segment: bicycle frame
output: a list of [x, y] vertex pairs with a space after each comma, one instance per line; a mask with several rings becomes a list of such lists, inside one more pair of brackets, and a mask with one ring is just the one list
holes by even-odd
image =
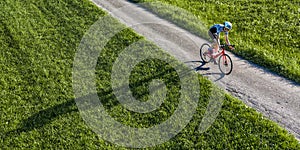
[[[200, 49], [200, 56], [203, 62], [206, 63], [212, 62], [212, 59], [216, 65], [217, 64], [218, 64], [220, 71], [226, 75], [228, 75], [232, 72], [233, 64], [231, 59], [229, 55], [224, 52], [227, 50], [227, 46], [229, 45], [220, 45], [218, 52], [215, 53], [217, 54], [211, 54], [211, 52], [209, 49], [209, 47], [212, 47], [207, 43], [203, 43]], [[216, 58], [219, 58], [217, 63]], [[234, 47], [234, 45], [230, 45], [233, 47]], [[208, 57], [208, 58], [206, 57], [207, 55]]]
[[213, 60], [214, 59], [220, 56], [225, 55], [225, 49], [223, 48], [221, 48], [221, 52], [217, 53], [216, 55], [212, 55]]

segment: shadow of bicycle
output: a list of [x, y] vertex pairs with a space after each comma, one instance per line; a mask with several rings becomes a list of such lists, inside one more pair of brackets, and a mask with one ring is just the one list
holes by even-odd
[[206, 76], [213, 80], [215, 82], [216, 82], [224, 78], [225, 76], [225, 74], [221, 72], [213, 71], [213, 70], [209, 68], [211, 67], [206, 66], [208, 63], [201, 61], [186, 61], [188, 62], [184, 62], [184, 63], [201, 64], [198, 66], [193, 68], [193, 70], [194, 70], [203, 76]]

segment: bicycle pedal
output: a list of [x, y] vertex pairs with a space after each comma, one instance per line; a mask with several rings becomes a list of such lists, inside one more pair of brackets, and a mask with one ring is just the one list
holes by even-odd
[[228, 66], [228, 63], [226, 62], [223, 64], [226, 66]]

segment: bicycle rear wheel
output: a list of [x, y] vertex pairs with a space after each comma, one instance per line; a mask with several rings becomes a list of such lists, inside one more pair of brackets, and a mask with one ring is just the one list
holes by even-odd
[[229, 55], [225, 54], [219, 57], [219, 63], [218, 61], [219, 68], [222, 73], [226, 75], [228, 75], [232, 72], [233, 66], [232, 60], [231, 59]]
[[210, 62], [211, 58], [210, 54], [209, 56], [209, 52], [208, 48], [210, 48], [210, 45], [207, 43], [205, 43], [201, 46], [200, 51], [200, 57], [204, 63], [206, 63]]

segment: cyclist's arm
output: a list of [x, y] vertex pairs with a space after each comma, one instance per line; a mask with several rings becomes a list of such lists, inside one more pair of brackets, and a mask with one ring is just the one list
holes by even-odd
[[229, 48], [232, 50], [234, 50], [234, 47], [230, 46], [231, 45], [228, 37], [228, 32], [227, 34], [225, 33], [224, 37], [227, 45], [229, 45]]
[[228, 38], [228, 32], [224, 34], [224, 37], [227, 45], [230, 45], [230, 42]]

